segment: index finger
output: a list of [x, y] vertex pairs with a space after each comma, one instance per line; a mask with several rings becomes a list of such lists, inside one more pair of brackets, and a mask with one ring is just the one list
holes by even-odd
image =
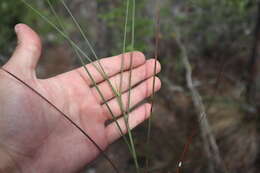
[[[99, 62], [107, 76], [108, 77], [110, 77], [116, 75], [116, 74], [121, 72], [121, 68], [122, 68], [123, 71], [129, 70], [131, 65], [131, 57], [132, 59], [132, 68], [135, 68], [145, 63], [145, 57], [143, 53], [139, 52], [131, 52], [123, 54], [107, 58], [100, 59], [99, 61], [100, 62], [96, 61], [86, 65], [86, 67], [89, 72], [93, 78], [95, 82], [95, 83], [99, 83], [105, 80], [105, 78], [103, 74], [99, 65]], [[70, 77], [82, 77], [86, 81], [88, 85], [94, 85], [94, 84], [90, 77], [86, 72], [86, 70], [82, 67], [79, 68], [74, 70], [66, 73], [63, 75], [73, 75]], [[123, 60], [123, 67], [121, 67], [122, 62]]]

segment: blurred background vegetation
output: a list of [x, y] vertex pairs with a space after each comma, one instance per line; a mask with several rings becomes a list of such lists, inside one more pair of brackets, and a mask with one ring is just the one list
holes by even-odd
[[[204, 173], [218, 173], [222, 172], [237, 173], [255, 173], [260, 172], [259, 113], [260, 109], [259, 76], [258, 69], [260, 50], [258, 45], [259, 39], [259, 2], [254, 0], [137, 0], [136, 27], [136, 49], [142, 51], [149, 57], [154, 57], [155, 27], [156, 6], [160, 6], [160, 31], [159, 36], [160, 40], [159, 57], [163, 67], [163, 71], [160, 75], [163, 83], [163, 88], [157, 96], [153, 122], [152, 141], [150, 146], [143, 145], [146, 125], [140, 126], [135, 130], [137, 151], [141, 161], [147, 155], [151, 160], [150, 172], [175, 173], [178, 166], [179, 161], [185, 145], [194, 128], [197, 129], [191, 143], [190, 148], [182, 162], [181, 172]], [[18, 0], [1, 0], [0, 5], [0, 64], [4, 64], [11, 54], [16, 44], [16, 39], [13, 29], [14, 25], [21, 22], [29, 25], [39, 33], [44, 44], [43, 57], [38, 68], [38, 75], [43, 78], [55, 75], [80, 66], [72, 50], [68, 49], [69, 45], [43, 20]], [[99, 57], [104, 57], [122, 53], [123, 44], [124, 18], [124, 0], [66, 0], [67, 4], [86, 32]], [[214, 162], [215, 153], [210, 158], [205, 151], [206, 146], [196, 109], [192, 95], [186, 80], [186, 68], [182, 60], [186, 54], [192, 66], [194, 87], [199, 91], [206, 108], [207, 118], [211, 130], [208, 132], [214, 137], [221, 159], [221, 165]], [[108, 149], [108, 153], [123, 172], [131, 172], [134, 166], [133, 161], [121, 140]], [[84, 50], [88, 51], [84, 42], [59, 0], [54, 0], [54, 5], [72, 39]], [[93, 173], [97, 172], [111, 172], [106, 161], [101, 158], [87, 167], [85, 172]], [[35, 0], [30, 2], [51, 20], [55, 22], [52, 14], [45, 1]], [[131, 30], [130, 26], [127, 30]]]

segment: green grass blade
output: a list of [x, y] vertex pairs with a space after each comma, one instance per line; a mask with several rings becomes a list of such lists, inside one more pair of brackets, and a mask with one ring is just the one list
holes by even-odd
[[[87, 54], [80, 49], [75, 42], [74, 42], [60, 29], [52, 22], [33, 7], [24, 0], [20, 0], [23, 2], [36, 13], [44, 20], [49, 24], [63, 37], [71, 44], [78, 56], [79, 57], [82, 64], [92, 81], [95, 85], [96, 87], [96, 84], [90, 73], [85, 66], [86, 65], [84, 61], [81, 57], [80, 54], [84, 56], [89, 62], [93, 62], [92, 61]], [[98, 64], [100, 68], [97, 67], [96, 64], [93, 64], [94, 66], [102, 75], [108, 82], [114, 94], [115, 94], [119, 104], [121, 110], [124, 114], [124, 118], [125, 116], [128, 120], [128, 114], [125, 113], [123, 106], [122, 100], [120, 99], [121, 95], [121, 91], [120, 93], [118, 93], [109, 80], [107, 75], [98, 60]], [[128, 143], [129, 150], [132, 154], [135, 161], [136, 169], [137, 167], [137, 172], [139, 172], [139, 168], [136, 155], [133, 139], [132, 137], [130, 128], [128, 122], [127, 124], [128, 132], [130, 140], [131, 148]], [[135, 1], [133, 1], [133, 13], [132, 30], [133, 28], [134, 29], [134, 21], [135, 13], [134, 15], [135, 9]], [[132, 50], [134, 47], [134, 30], [133, 30], [132, 34]], [[101, 96], [102, 97], [102, 94], [100, 90], [99, 90], [97, 86], [96, 88], [98, 92]], [[107, 104], [106, 104], [112, 116], [113, 116], [113, 113]], [[95, 58], [97, 58], [96, 54], [94, 54]], [[81, 28], [81, 33], [84, 33]], [[74, 19], [74, 23], [76, 21], [75, 17]], [[130, 72], [131, 73], [132, 72], [132, 68], [131, 68]], [[79, 27], [80, 27], [80, 25], [76, 25]], [[127, 103], [130, 103], [130, 99], [129, 102]], [[93, 51], [92, 54], [94, 51], [92, 48]], [[132, 64], [132, 63], [133, 62], [129, 63]], [[102, 98], [103, 100], [104, 98], [104, 97]], [[130, 78], [131, 80], [131, 75]], [[131, 86], [130, 89], [131, 91]], [[120, 125], [119, 128], [120, 130]], [[101, 67], [101, 71], [100, 69]]]
[[78, 52], [84, 56], [84, 57], [88, 59], [89, 62], [93, 62], [92, 61], [86, 53], [79, 48], [79, 46], [77, 46], [77, 44], [72, 40], [60, 29], [52, 22], [45, 16], [43, 15], [36, 9], [24, 0], [21, 0], [25, 5], [31, 9], [37, 14], [46, 22], [56, 30], [62, 37], [68, 41], [76, 48]]
[[[124, 114], [125, 124], [127, 128], [128, 132], [129, 139], [132, 150], [132, 154], [134, 161], [137, 173], [141, 172], [140, 171], [140, 169], [139, 165], [135, 148], [134, 140], [132, 134], [131, 130], [129, 126], [129, 120], [128, 122], [129, 117], [131, 101], [130, 99], [131, 97], [131, 91], [132, 89], [131, 84], [132, 78], [132, 74], [133, 66], [132, 68], [133, 60], [133, 53], [131, 53], [130, 58], [130, 69], [129, 78], [128, 85], [129, 83], [128, 89], [129, 87], [128, 95], [128, 99], [126, 109], [126, 113]], [[132, 0], [132, 24], [131, 33], [132, 31], [131, 38], [131, 51], [135, 50], [134, 49], [135, 35], [135, 15], [136, 9], [135, 9], [136, 4], [135, 0]]]
[[54, 15], [56, 19], [56, 20], [63, 31], [65, 34], [65, 29], [64, 25], [61, 21], [61, 20], [58, 15], [50, 1], [51, 0], [46, 0], [48, 5], [51, 10], [51, 11]]
[[[78, 55], [81, 54], [90, 62], [92, 62], [90, 58], [77, 46], [75, 42], [74, 42], [60, 29], [52, 22], [32, 6], [25, 1], [23, 0], [21, 0], [23, 3], [31, 9], [37, 14], [45, 21], [50, 25], [64, 38], [72, 45], [75, 51], [80, 58], [82, 56]], [[95, 85], [96, 87], [97, 85], [90, 73], [85, 66], [86, 65], [83, 59], [81, 58], [80, 59], [81, 63], [82, 63], [84, 68], [88, 74], [92, 81]], [[109, 112], [112, 114], [110, 115], [114, 115], [112, 111], [106, 102], [105, 101], [106, 107], [107, 105]], [[98, 87], [96, 88], [98, 92], [101, 96], [104, 101], [104, 96], [103, 98], [102, 94]], [[95, 64], [93, 64], [96, 69], [100, 71]], [[123, 134], [122, 131], [121, 129], [121, 133]], [[119, 128], [120, 130], [120, 125]], [[122, 135], [123, 136], [124, 138], [124, 135]], [[131, 149], [130, 150], [131, 152]]]
[[90, 49], [96, 60], [98, 60], [99, 59], [95, 51], [94, 50], [94, 49], [87, 37], [80, 24], [79, 24], [69, 8], [66, 4], [64, 0], [60, 0], [62, 4], [66, 10], [68, 12], [74, 23], [78, 29], [80, 33], [85, 41], [87, 45]]
[[129, 14], [129, 0], [127, 0], [126, 5], [125, 23], [124, 30], [123, 45], [122, 57], [121, 62], [121, 67], [120, 82], [119, 91], [122, 92], [122, 87], [123, 77], [122, 73], [123, 75], [124, 63], [124, 55], [126, 51], [126, 47], [127, 33], [128, 20]]
[[[83, 59], [80, 55], [78, 51], [75, 48], [71, 42], [69, 42], [74, 51], [79, 59], [89, 77], [94, 85], [95, 88], [99, 94], [102, 100], [108, 109], [112, 117], [115, 122], [118, 129], [119, 129], [120, 133], [123, 138], [124, 141], [127, 145], [129, 150], [131, 151], [131, 148], [129, 143], [127, 139], [123, 133], [123, 132], [120, 126], [116, 120], [116, 116], [113, 113], [107, 102], [106, 102], [104, 97], [101, 91], [98, 87], [97, 84], [92, 76], [88, 70], [85, 66], [86, 64]], [[91, 46], [86, 36], [78, 23], [69, 9], [65, 3], [64, 4], [64, 5], [71, 16], [76, 24], [78, 28], [83, 36], [83, 37], [89, 44]], [[47, 0], [52, 12], [55, 16], [57, 20], [64, 32], [65, 28], [58, 16], [52, 5], [49, 0]]]
[[[83, 31], [82, 27], [80, 25], [77, 21], [68, 7], [65, 3], [64, 0], [60, 0], [67, 11], [71, 17], [74, 23], [80, 32], [83, 38], [86, 42], [88, 47], [91, 49], [92, 53], [97, 61], [98, 62], [99, 70], [98, 68], [99, 73], [103, 76], [108, 83], [112, 91], [115, 95], [117, 99], [117, 101], [122, 112], [123, 112], [123, 101], [118, 98], [122, 96], [121, 92], [117, 92], [117, 91], [113, 86], [109, 78], [105, 72], [103, 67], [100, 62], [96, 54], [87, 37]], [[132, 152], [132, 150], [129, 143], [127, 139], [124, 135], [121, 128], [116, 120], [116, 118], [112, 111], [111, 110], [108, 105], [105, 101], [104, 97], [102, 95], [101, 97], [103, 101], [106, 105], [109, 110], [110, 114], [111, 113], [113, 120], [114, 122], [115, 120], [116, 125], [120, 132], [130, 152]], [[94, 85], [99, 94], [101, 94], [101, 92], [96, 86], [96, 84]], [[123, 75], [121, 74], [120, 74], [121, 76]], [[87, 73], [89, 74], [88, 71]], [[94, 81], [93, 83], [95, 83]], [[81, 61], [82, 63], [82, 60]]]

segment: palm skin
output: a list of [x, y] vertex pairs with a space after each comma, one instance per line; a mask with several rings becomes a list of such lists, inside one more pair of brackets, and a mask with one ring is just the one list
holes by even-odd
[[[9, 162], [9, 166], [1, 169], [8, 169], [12, 168], [12, 172], [70, 172], [77, 172], [98, 155], [100, 151], [81, 132], [70, 123], [57, 111], [51, 106], [27, 87], [15, 79], [4, 71], [0, 71], [0, 113], [0, 161]], [[114, 122], [106, 126], [105, 122], [113, 118], [104, 103], [84, 69], [80, 68], [54, 77], [49, 79], [37, 79], [35, 72], [35, 68], [41, 52], [41, 44], [37, 34], [25, 25], [21, 24], [16, 27], [19, 44], [10, 60], [2, 67], [17, 76], [41, 94], [67, 115], [77, 124], [103, 149], [113, 142], [121, 136], [117, 127]], [[129, 88], [128, 81], [130, 66], [130, 59], [133, 58], [132, 71], [132, 80], [131, 85], [140, 84], [132, 89], [131, 100], [131, 106], [135, 105], [152, 94], [153, 70], [154, 60], [146, 61], [143, 55], [138, 52], [121, 56], [105, 58], [100, 61], [114, 87], [117, 88], [120, 82], [120, 67], [122, 56], [125, 60], [122, 90], [125, 91], [122, 97], [125, 106], [127, 103], [127, 91]], [[89, 64], [85, 67], [90, 71], [114, 115], [118, 117], [122, 115], [116, 99], [107, 82], [98, 71], [94, 68], [93, 64]], [[143, 104], [130, 113], [129, 122], [131, 129], [149, 117], [150, 111], [150, 104]], [[124, 122], [122, 118], [117, 121], [125, 133], [127, 133]], [[155, 90], [157, 91], [160, 87], [160, 80], [156, 77]], [[160, 66], [158, 62], [157, 72], [160, 72]]]

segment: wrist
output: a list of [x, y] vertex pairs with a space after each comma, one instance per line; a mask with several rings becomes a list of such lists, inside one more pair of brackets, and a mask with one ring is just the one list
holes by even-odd
[[35, 172], [33, 168], [33, 161], [30, 162], [28, 158], [24, 156], [20, 155], [16, 153], [12, 152], [6, 148], [5, 148], [0, 145], [0, 173], [18, 173], [24, 172], [28, 173]]
[[0, 147], [0, 173], [4, 173], [6, 172], [10, 173], [14, 173], [18, 171], [17, 165], [16, 165], [12, 155], [4, 148], [2, 147]]

